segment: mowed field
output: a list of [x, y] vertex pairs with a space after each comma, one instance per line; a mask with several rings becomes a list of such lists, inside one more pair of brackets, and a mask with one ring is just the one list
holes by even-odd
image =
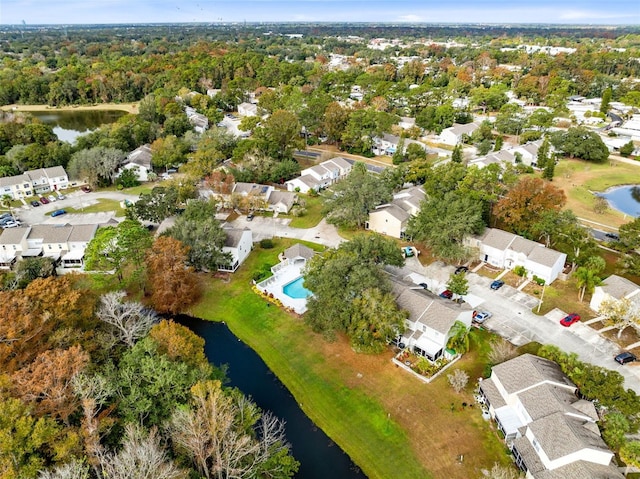
[[4, 111], [20, 111], [24, 112], [37, 111], [45, 111], [49, 110], [54, 111], [93, 111], [120, 110], [137, 115], [138, 111], [138, 102], [135, 103], [104, 103], [93, 105], [74, 105], [54, 107], [47, 105], [29, 105], [15, 104], [2, 106], [0, 109]]
[[578, 217], [599, 223], [616, 227], [628, 222], [633, 219], [617, 211], [610, 208], [604, 213], [599, 214], [594, 211], [594, 207], [596, 199], [593, 192], [602, 192], [611, 187], [619, 185], [640, 184], [640, 162], [636, 165], [629, 164], [614, 160], [599, 164], [573, 159], [562, 159], [556, 168], [553, 184], [564, 190], [567, 197], [566, 209], [571, 209]]
[[446, 374], [430, 384], [425, 384], [393, 364], [391, 350], [379, 355], [356, 354], [343, 336], [331, 343], [312, 332], [302, 319], [270, 305], [251, 290], [251, 275], [264, 264], [276, 264], [276, 254], [293, 243], [289, 239], [278, 239], [274, 249], [264, 250], [257, 248], [230, 281], [216, 280], [206, 283], [206, 296], [190, 313], [208, 320], [225, 321], [232, 331], [255, 350], [290, 390], [309, 417], [346, 451], [371, 479], [405, 478], [410, 479], [421, 478], [466, 479], [480, 476], [480, 469], [489, 468], [496, 462], [510, 463], [504, 445], [498, 437], [492, 424], [483, 420], [480, 409], [473, 402], [473, 390], [478, 378], [485, 369], [490, 337], [486, 331], [473, 331], [472, 350], [455, 367], [467, 370], [471, 379], [466, 391], [456, 394], [448, 384]]

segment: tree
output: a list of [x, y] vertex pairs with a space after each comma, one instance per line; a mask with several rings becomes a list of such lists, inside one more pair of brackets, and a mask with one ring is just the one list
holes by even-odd
[[536, 160], [538, 168], [544, 169], [549, 161], [551, 161], [550, 154], [550, 144], [548, 138], [545, 138], [543, 142], [538, 149], [537, 156]]
[[164, 138], [158, 138], [151, 144], [152, 160], [152, 164], [157, 167], [162, 167], [166, 168], [183, 163], [187, 149], [186, 144], [174, 135], [169, 135]]
[[454, 148], [451, 155], [451, 161], [455, 162], [456, 163], [462, 163], [463, 159], [463, 157], [462, 146], [458, 144]]
[[623, 254], [620, 261], [621, 261], [624, 271], [630, 274], [636, 274], [640, 273], [640, 256], [638, 253], [640, 246], [640, 218], [637, 218], [632, 221], [623, 225], [619, 229], [619, 237], [618, 246]]
[[32, 408], [35, 413], [40, 416], [45, 415], [61, 419], [65, 424], [69, 425], [69, 418], [79, 407], [79, 402], [73, 392], [72, 385], [72, 378], [84, 369], [89, 362], [89, 356], [78, 344], [66, 350], [56, 349], [48, 350], [38, 355], [32, 363], [14, 373], [11, 378], [14, 394]]
[[392, 156], [392, 160], [394, 165], [398, 165], [404, 162], [405, 160], [405, 139], [401, 138], [398, 143], [396, 151], [394, 152]]
[[326, 108], [322, 124], [322, 128], [326, 134], [327, 138], [330, 143], [335, 143], [340, 141], [349, 119], [349, 111], [345, 109], [337, 102], [331, 102]]
[[165, 234], [179, 241], [189, 248], [188, 253], [188, 263], [198, 271], [216, 271], [219, 266], [230, 264], [231, 258], [230, 254], [223, 251], [227, 234], [222, 228], [219, 221], [215, 219], [216, 206], [214, 202], [203, 200], [196, 200], [188, 203], [183, 214], [178, 217], [173, 227], [167, 230]]
[[498, 132], [511, 135], [519, 135], [524, 129], [526, 122], [523, 109], [522, 107], [514, 103], [507, 103], [501, 107], [495, 121], [495, 127]]
[[187, 479], [188, 471], [178, 468], [169, 457], [168, 453], [161, 444], [161, 438], [154, 427], [147, 434], [141, 426], [129, 423], [125, 428], [124, 436], [120, 450], [116, 452], [104, 454], [100, 459], [100, 464], [103, 476], [112, 479]]
[[158, 323], [158, 317], [154, 312], [144, 307], [141, 303], [133, 301], [125, 301], [125, 292], [110, 292], [103, 295], [100, 299], [100, 304], [96, 312], [96, 317], [110, 326], [111, 330], [116, 341], [122, 342], [131, 348], [139, 339], [145, 337], [154, 324]]
[[153, 326], [149, 333], [149, 337], [155, 341], [159, 353], [164, 354], [172, 360], [185, 363], [192, 367], [197, 368], [208, 367], [209, 364], [204, 352], [204, 339], [197, 335], [188, 328], [171, 320], [162, 320], [161, 322]]
[[545, 133], [552, 125], [554, 116], [553, 114], [554, 113], [542, 108], [539, 108], [530, 114], [527, 120], [527, 122], [530, 127], [535, 127]]
[[160, 223], [170, 216], [175, 215], [178, 210], [179, 205], [177, 189], [163, 186], [157, 186], [152, 189], [150, 193], [142, 193], [139, 199], [134, 204], [132, 208], [133, 213], [138, 219], [149, 221], [156, 223]]
[[447, 348], [455, 350], [458, 354], [463, 354], [469, 350], [469, 328], [465, 324], [460, 321], [456, 320], [453, 325], [449, 333], [449, 338], [447, 344]]
[[556, 164], [554, 154], [552, 157], [548, 159], [546, 163], [542, 174], [543, 178], [549, 181], [552, 181], [554, 176], [555, 170], [555, 164]]
[[282, 160], [292, 158], [293, 150], [302, 147], [303, 141], [301, 134], [302, 127], [296, 114], [292, 112], [284, 110], [277, 110], [265, 121], [263, 122], [261, 127], [254, 129], [254, 136], [258, 141], [260, 145], [260, 149], [272, 158]]
[[488, 355], [489, 364], [494, 365], [499, 364], [512, 358], [516, 356], [517, 352], [517, 348], [512, 344], [504, 338], [498, 337], [491, 341], [491, 350]]
[[514, 231], [519, 234], [529, 231], [544, 212], [552, 210], [559, 211], [567, 201], [563, 191], [539, 178], [524, 177], [501, 199], [496, 203], [493, 212], [497, 218]]
[[144, 257], [146, 250], [151, 246], [152, 240], [150, 232], [138, 222], [133, 220], [125, 220], [114, 227], [100, 228], [87, 246], [85, 253], [85, 270], [113, 271], [116, 275], [119, 282], [123, 284], [125, 271], [129, 272], [128, 281], [140, 280], [142, 274], [145, 268]]
[[582, 303], [585, 292], [592, 293], [595, 287], [601, 284], [602, 280], [598, 275], [604, 271], [606, 265], [605, 261], [602, 257], [596, 256], [589, 259], [586, 265], [578, 268], [575, 273], [577, 287], [580, 289], [580, 300]]
[[612, 89], [613, 88], [609, 87], [603, 91], [600, 108], [600, 112], [606, 115], [608, 113], [612, 96]]
[[456, 393], [460, 393], [465, 388], [467, 384], [469, 379], [469, 375], [464, 370], [460, 369], [455, 369], [452, 374], [447, 374], [447, 379], [449, 383]]
[[629, 441], [624, 444], [619, 451], [620, 457], [624, 462], [627, 466], [636, 467], [640, 467], [640, 441]]
[[635, 148], [633, 141], [629, 141], [629, 142], [620, 147], [620, 154], [625, 157], [629, 157], [633, 152]]
[[45, 278], [56, 275], [55, 262], [54, 258], [44, 257], [34, 257], [32, 258], [24, 258], [17, 263], [15, 271], [16, 271], [16, 280], [19, 288], [24, 288], [33, 281], [38, 278]]
[[315, 255], [308, 264], [304, 272], [305, 286], [314, 293], [308, 302], [308, 309], [305, 319], [315, 331], [322, 332], [328, 337], [332, 337], [336, 331], [346, 332], [351, 341], [370, 351], [375, 351], [395, 336], [400, 316], [397, 312], [397, 308], [387, 295], [391, 290], [390, 284], [382, 267], [386, 264], [403, 264], [399, 249], [392, 240], [377, 235], [369, 246], [367, 236], [357, 237], [352, 245], [345, 243], [320, 255]]
[[392, 197], [390, 188], [379, 176], [368, 172], [364, 164], [356, 163], [347, 177], [332, 187], [329, 194], [325, 196], [324, 207], [324, 212], [329, 223], [350, 228], [361, 228], [368, 219], [369, 212], [382, 203], [390, 201]]
[[57, 466], [53, 470], [41, 471], [37, 479], [90, 479], [89, 466], [77, 460], [73, 460], [67, 463]]
[[599, 310], [599, 314], [603, 316], [602, 322], [607, 326], [611, 326], [618, 329], [618, 340], [622, 335], [623, 331], [630, 326], [637, 328], [640, 326], [640, 311], [637, 306], [632, 301], [625, 297], [620, 299], [608, 298], [602, 301]]
[[573, 158], [578, 158], [589, 161], [599, 162], [603, 162], [608, 158], [609, 154], [608, 149], [598, 134], [583, 127], [570, 128], [565, 132], [560, 131], [551, 135], [551, 141], [557, 151], [561, 151]]
[[367, 155], [372, 155], [373, 137], [380, 137], [385, 133], [390, 132], [392, 125], [397, 123], [398, 117], [388, 113], [369, 108], [369, 109], [356, 110], [351, 113], [346, 126], [342, 134], [342, 140], [347, 149], [355, 153]]
[[602, 436], [608, 446], [614, 450], [619, 450], [621, 446], [625, 443], [625, 437], [631, 428], [628, 420], [626, 416], [616, 411], [608, 411], [601, 422], [602, 428]]
[[69, 176], [76, 179], [83, 180], [93, 187], [103, 184], [109, 185], [113, 183], [119, 165], [126, 156], [124, 152], [118, 149], [98, 146], [87, 150], [81, 150], [73, 154], [67, 168]]
[[424, 148], [419, 145], [415, 143], [411, 143], [407, 146], [406, 150], [407, 162], [411, 162], [419, 160], [426, 160], [427, 154]]
[[179, 241], [171, 237], [161, 236], [155, 240], [147, 254], [146, 260], [147, 264], [147, 273], [150, 292], [150, 302], [158, 312], [176, 314], [184, 311], [200, 297], [200, 285], [192, 267], [187, 266], [187, 262], [189, 247], [184, 245]]
[[233, 477], [269, 477], [286, 478], [294, 475], [300, 465], [290, 455], [289, 448], [285, 438], [283, 424], [268, 413], [261, 416], [256, 406], [240, 394], [223, 390], [220, 381], [207, 381], [196, 384], [192, 389], [191, 407], [176, 410], [171, 418], [170, 435], [178, 450], [192, 461], [201, 475], [208, 479], [221, 479]]
[[422, 202], [419, 213], [410, 219], [407, 229], [407, 233], [416, 240], [425, 242], [435, 256], [446, 261], [463, 261], [469, 256], [469, 252], [463, 243], [465, 237], [482, 232], [485, 226], [482, 217], [483, 204], [458, 192], [449, 191], [442, 198], [435, 196], [430, 196]]
[[140, 185], [140, 180], [139, 182], [138, 177], [134, 168], [124, 168], [118, 176], [115, 181], [117, 185], [123, 188], [128, 188], [138, 186]]
[[461, 273], [451, 275], [447, 284], [447, 288], [455, 295], [459, 297], [467, 294], [469, 289], [468, 281], [464, 272], [459, 272]]

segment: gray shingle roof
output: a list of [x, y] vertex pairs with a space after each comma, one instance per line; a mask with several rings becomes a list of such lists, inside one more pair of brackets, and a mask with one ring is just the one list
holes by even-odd
[[33, 225], [29, 234], [28, 239], [41, 239], [43, 243], [66, 243], [72, 231], [73, 227], [69, 225]]
[[602, 290], [614, 298], [620, 299], [635, 291], [640, 290], [640, 286], [625, 278], [616, 275], [612, 275], [607, 278], [602, 286]]
[[485, 379], [480, 382], [480, 388], [483, 392], [489, 401], [491, 405], [495, 409], [501, 408], [506, 405], [506, 403], [497, 388], [494, 382], [490, 379]]
[[[399, 307], [409, 313], [409, 321], [413, 322], [417, 321], [445, 335], [448, 333], [464, 308], [450, 301], [446, 301], [426, 296], [423, 292], [410, 289], [403, 285], [394, 282], [394, 292], [397, 294], [396, 301]], [[450, 302], [452, 306], [448, 306]]]
[[23, 239], [27, 236], [31, 228], [29, 227], [18, 227], [16, 228], [4, 229], [0, 235], [0, 244], [5, 245], [13, 245], [20, 244]]
[[149, 144], [145, 144], [130, 152], [126, 159], [125, 158], [125, 163], [132, 163], [141, 166], [145, 167], [147, 169], [151, 169], [152, 152]]
[[18, 184], [28, 184], [32, 187], [31, 178], [25, 174], [13, 176], [7, 177], [0, 177], [0, 187], [7, 187]]
[[73, 225], [72, 230], [67, 241], [72, 242], [87, 242], [91, 240], [95, 235], [96, 230], [97, 232], [98, 225], [94, 224], [88, 224], [84, 225]]
[[574, 410], [573, 404], [579, 401], [577, 397], [569, 390], [563, 387], [560, 387], [549, 384], [543, 384], [518, 394], [518, 398], [533, 421], [553, 413], [558, 412], [580, 414], [580, 410]]
[[577, 388], [564, 374], [555, 362], [530, 354], [525, 354], [500, 364], [493, 367], [493, 371], [509, 395], [519, 391], [526, 389], [543, 382], [552, 382], [569, 387]]
[[243, 235], [245, 231], [248, 231], [248, 229], [231, 228], [225, 228], [224, 231], [226, 234], [224, 246], [232, 248], [237, 248], [239, 245]]
[[[331, 162], [338, 166], [339, 168], [344, 169], [350, 169], [351, 165], [345, 158], [341, 157], [335, 157], [326, 161]], [[322, 164], [327, 163], [325, 162], [324, 162], [320, 164]]]
[[555, 265], [559, 258], [563, 257], [563, 253], [554, 250], [537, 244], [528, 257], [529, 260], [549, 267]]
[[487, 246], [495, 248], [499, 250], [505, 250], [509, 246], [516, 236], [516, 235], [499, 229], [493, 228], [488, 228], [485, 232], [481, 239], [482, 243]]
[[287, 249], [283, 252], [283, 257], [286, 259], [293, 259], [299, 257], [304, 258], [308, 260], [315, 254], [315, 251], [308, 247], [300, 243], [296, 243]]
[[295, 193], [291, 192], [278, 191], [274, 191], [269, 195], [268, 202], [269, 204], [273, 205], [281, 203], [287, 206], [287, 209], [291, 209], [294, 204], [296, 200], [297, 195]]
[[535, 479], [624, 479], [625, 476], [612, 464], [606, 466], [585, 461], [577, 461], [553, 470], [545, 470], [534, 476]]
[[537, 243], [519, 236], [514, 235], [514, 238], [508, 248], [516, 252], [525, 254], [527, 257], [539, 244]]
[[378, 207], [374, 210], [370, 212], [370, 216], [376, 215], [387, 214], [391, 215], [398, 220], [403, 223], [409, 219], [411, 215], [399, 206], [395, 204], [388, 204], [386, 205], [382, 205]]

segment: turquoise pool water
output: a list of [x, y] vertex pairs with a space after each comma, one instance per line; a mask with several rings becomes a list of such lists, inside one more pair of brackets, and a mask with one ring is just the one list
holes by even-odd
[[307, 289], [303, 286], [304, 278], [300, 276], [299, 278], [283, 286], [283, 293], [288, 296], [295, 299], [303, 299], [309, 297], [312, 293]]

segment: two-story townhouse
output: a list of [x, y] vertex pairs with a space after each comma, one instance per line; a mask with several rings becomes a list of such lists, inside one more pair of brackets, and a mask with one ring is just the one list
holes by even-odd
[[247, 228], [243, 229], [235, 228], [230, 228], [224, 227], [224, 231], [226, 235], [222, 251], [230, 255], [230, 260], [228, 264], [224, 264], [218, 265], [218, 271], [235, 272], [248, 256], [251, 251], [253, 243], [252, 238], [252, 232]]
[[471, 136], [480, 126], [479, 124], [472, 122], [474, 123], [462, 124], [455, 124], [451, 127], [444, 129], [439, 136], [439, 141], [450, 146], [455, 146], [463, 142], [464, 136]]
[[129, 153], [125, 159], [121, 163], [116, 176], [120, 176], [125, 169], [133, 170], [135, 172], [136, 176], [139, 181], [148, 181], [148, 176], [152, 171], [152, 152], [149, 144], [144, 144]]
[[352, 163], [341, 157], [336, 157], [301, 171], [300, 176], [286, 182], [288, 191], [299, 191], [303, 193], [307, 193], [311, 190], [318, 191], [331, 185], [349, 174], [352, 168]]
[[600, 285], [595, 287], [590, 303], [590, 308], [598, 313], [603, 301], [608, 300], [620, 300], [624, 298], [640, 306], [640, 286], [633, 282], [617, 275], [611, 275]]
[[397, 238], [403, 238], [410, 218], [418, 213], [421, 203], [425, 198], [424, 190], [420, 187], [411, 187], [394, 194], [392, 203], [380, 205], [370, 212], [368, 220], [365, 224], [365, 228], [378, 233]]
[[61, 256], [63, 268], [75, 268], [83, 266], [85, 251], [88, 244], [93, 239], [98, 228], [98, 224], [87, 224], [85, 225], [73, 225], [72, 230], [67, 240], [67, 252]]
[[22, 174], [9, 177], [0, 178], [0, 196], [8, 195], [13, 199], [23, 199], [30, 196], [37, 195], [52, 191], [56, 191], [68, 188], [69, 182], [67, 174], [63, 167], [59, 166], [26, 171]]
[[505, 437], [505, 441], [512, 450], [516, 463], [530, 479], [564, 479], [570, 477], [588, 477], [592, 479], [618, 479], [623, 477], [612, 463], [613, 454], [606, 446], [600, 435], [597, 424], [598, 414], [592, 402], [579, 398], [577, 388], [554, 362], [531, 354], [525, 354], [493, 367], [490, 378], [481, 381], [479, 387], [479, 397]]

